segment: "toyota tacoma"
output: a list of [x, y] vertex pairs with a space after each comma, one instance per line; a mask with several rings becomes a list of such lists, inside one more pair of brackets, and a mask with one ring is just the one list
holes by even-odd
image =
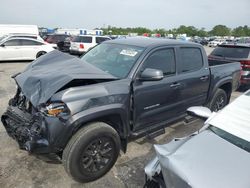
[[184, 117], [187, 107], [201, 105], [207, 106], [214, 111], [218, 111], [228, 103], [232, 92], [239, 86], [240, 76], [240, 62], [234, 62], [213, 60], [208, 62], [207, 56], [203, 47], [199, 44], [173, 40], [142, 38], [132, 38], [106, 41], [95, 47], [79, 59], [55, 50], [30, 63], [24, 71], [13, 76], [17, 86], [17, 91], [14, 97], [9, 101], [9, 105], [1, 120], [8, 134], [18, 142], [20, 149], [26, 150], [31, 153], [41, 155], [54, 154], [60, 158], [67, 173], [77, 181], [82, 182], [87, 182], [95, 180], [109, 171], [117, 160], [120, 150], [126, 152], [127, 142], [136, 138], [148, 135], [154, 136], [164, 132], [164, 127]]

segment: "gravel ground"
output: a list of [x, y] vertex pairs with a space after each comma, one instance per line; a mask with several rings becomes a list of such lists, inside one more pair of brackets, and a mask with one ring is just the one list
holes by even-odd
[[[143, 138], [130, 143], [129, 144], [127, 153], [120, 156], [117, 162], [110, 172], [102, 178], [94, 182], [86, 184], [81, 184], [74, 181], [69, 177], [68, 177], [61, 164], [54, 164], [48, 163], [36, 157], [18, 149], [17, 143], [8, 137], [1, 123], [0, 124], [0, 188], [11, 187], [29, 188], [27, 187], [42, 188], [70, 187], [74, 188], [83, 187], [117, 187], [115, 188], [124, 187], [142, 187], [144, 183], [144, 174], [143, 170], [145, 165], [152, 159], [154, 155], [153, 144], [158, 143], [156, 144], [166, 143], [175, 137], [181, 137], [191, 133], [200, 128], [202, 124], [199, 120], [189, 125], [185, 125], [181, 122], [178, 123], [166, 128], [166, 133], [150, 140]], [[15, 94], [15, 82], [9, 77], [12, 75], [23, 70], [30, 62], [10, 62], [6, 63], [2, 62], [0, 65], [0, 115], [3, 113], [7, 106], [7, 102]], [[240, 92], [234, 92], [232, 96], [232, 100], [236, 97], [240, 95]], [[205, 48], [208, 54], [211, 52], [211, 48]]]

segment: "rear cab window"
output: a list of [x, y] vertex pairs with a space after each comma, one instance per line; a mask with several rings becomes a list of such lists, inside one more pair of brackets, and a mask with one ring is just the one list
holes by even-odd
[[195, 71], [200, 70], [203, 66], [203, 58], [202, 53], [200, 49], [201, 48], [193, 47], [181, 47], [179, 50], [180, 57], [180, 61], [178, 67], [178, 73], [183, 73]]

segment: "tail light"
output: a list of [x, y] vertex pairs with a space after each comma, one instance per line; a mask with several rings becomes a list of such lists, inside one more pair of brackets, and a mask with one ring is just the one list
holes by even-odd
[[250, 60], [242, 60], [244, 61], [240, 61], [242, 68], [243, 70], [245, 68], [250, 69]]
[[82, 49], [84, 49], [84, 45], [82, 44], [81, 44], [78, 46]]

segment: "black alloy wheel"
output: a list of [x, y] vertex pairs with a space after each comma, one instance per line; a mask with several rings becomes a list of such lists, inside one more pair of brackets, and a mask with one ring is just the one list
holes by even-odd
[[119, 155], [120, 151], [120, 138], [117, 132], [114, 128], [107, 124], [102, 122], [94, 122], [84, 126], [74, 134], [68, 143], [63, 152], [62, 161], [65, 169], [68, 174], [75, 180], [79, 182], [88, 182], [93, 181], [105, 175], [112, 167], [115, 163]]
[[107, 137], [101, 137], [94, 140], [87, 146], [82, 154], [82, 155], [80, 163], [82, 170], [85, 171], [92, 173], [99, 171], [109, 164], [111, 162], [115, 152], [115, 145], [113, 142], [113, 140]]
[[228, 103], [228, 97], [225, 91], [221, 89], [218, 89], [215, 93], [213, 98], [210, 103], [210, 107], [211, 111], [216, 112], [224, 108]]

